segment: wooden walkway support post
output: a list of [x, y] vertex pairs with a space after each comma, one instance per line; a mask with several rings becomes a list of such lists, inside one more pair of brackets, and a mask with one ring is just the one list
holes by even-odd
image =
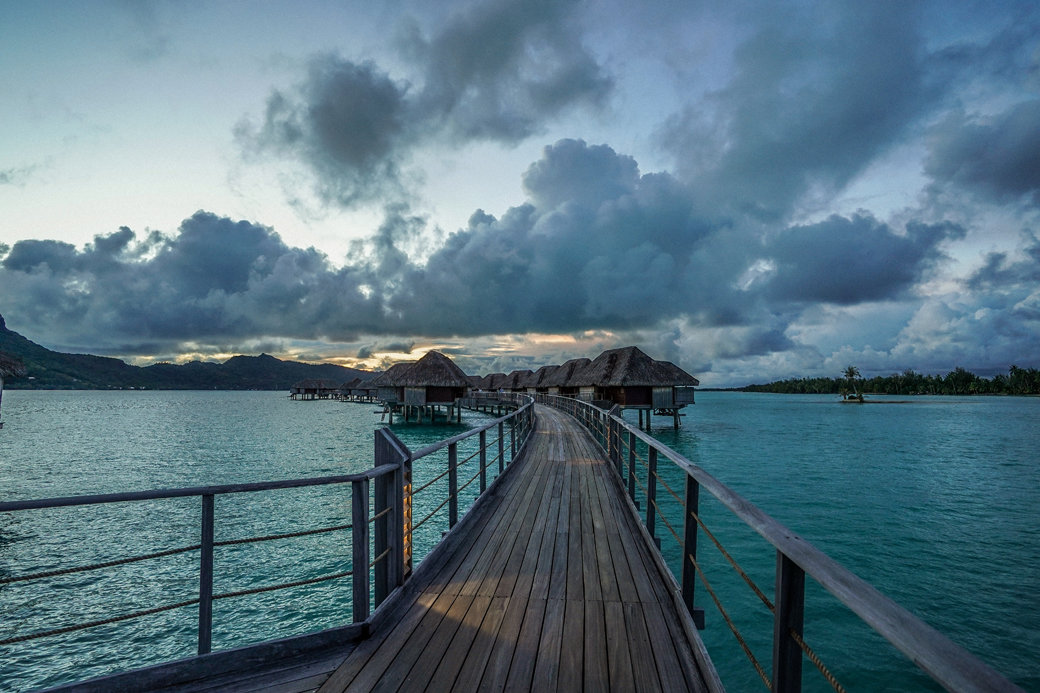
[[395, 474], [381, 474], [374, 479], [374, 505], [373, 512], [375, 519], [374, 524], [373, 549], [376, 560], [374, 568], [374, 600], [376, 607], [385, 599], [396, 585], [397, 569], [395, 564], [400, 560], [401, 542], [395, 535], [396, 524], [391, 517], [395, 505]]
[[370, 611], [369, 554], [369, 479], [364, 479], [352, 481], [352, 544], [353, 622], [358, 623], [368, 619]]
[[791, 629], [800, 635], [803, 630], [805, 572], [778, 549], [776, 570], [772, 689], [773, 693], [798, 693], [801, 689], [802, 658], [803, 654], [798, 644], [790, 634]]
[[199, 606], [198, 621], [198, 655], [208, 654], [211, 649], [212, 627], [213, 565], [215, 511], [213, 494], [203, 494], [202, 500]]

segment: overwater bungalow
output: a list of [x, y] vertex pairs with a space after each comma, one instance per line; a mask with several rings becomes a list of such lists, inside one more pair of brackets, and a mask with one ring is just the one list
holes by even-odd
[[479, 389], [485, 391], [492, 392], [496, 392], [505, 385], [508, 377], [505, 373], [498, 372], [485, 375], [479, 380]]
[[378, 386], [378, 397], [385, 405], [384, 414], [389, 414], [392, 423], [394, 413], [403, 413], [406, 422], [414, 416], [416, 421], [421, 421], [428, 416], [431, 423], [440, 412], [446, 410], [448, 420], [462, 417], [457, 401], [466, 395], [472, 385], [467, 375], [450, 359], [439, 352], [430, 351], [418, 361], [393, 366], [371, 383]]
[[680, 409], [694, 402], [694, 388], [700, 381], [672, 363], [654, 360], [634, 345], [605, 351], [584, 367], [573, 374], [568, 384], [578, 388], [578, 398], [590, 401], [615, 404], [627, 409], [636, 409], [640, 411], [640, 422], [645, 410], [648, 423], [650, 413], [673, 416], [677, 428]]
[[400, 362], [393, 365], [369, 382], [370, 387], [376, 388], [376, 399], [387, 406], [393, 407], [404, 404], [404, 388], [396, 384], [400, 379], [404, 372], [414, 366], [416, 362]]
[[370, 386], [368, 381], [362, 380], [359, 376], [352, 380], [344, 383], [341, 385], [337, 394], [338, 398], [343, 401], [356, 402], [371, 402], [375, 400], [376, 388]]
[[496, 389], [500, 389], [505, 392], [510, 392], [519, 393], [525, 391], [529, 380], [534, 372], [526, 368], [522, 370], [515, 370], [506, 376], [504, 380], [500, 381]]
[[336, 395], [339, 389], [339, 385], [330, 380], [318, 379], [307, 379], [298, 382], [291, 387], [290, 394], [290, 398], [294, 400], [311, 400], [328, 399]]
[[549, 390], [548, 379], [561, 367], [556, 365], [549, 365], [541, 367], [530, 376], [526, 382], [526, 392], [529, 394], [548, 394]]
[[546, 388], [548, 394], [570, 397], [578, 397], [580, 387], [571, 384], [572, 377], [592, 363], [590, 359], [583, 357], [569, 360], [565, 362], [544, 379], [543, 384]]

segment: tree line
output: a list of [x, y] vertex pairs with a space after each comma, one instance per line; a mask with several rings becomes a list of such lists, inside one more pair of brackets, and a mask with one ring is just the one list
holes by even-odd
[[[1007, 375], [998, 374], [988, 380], [960, 367], [944, 375], [924, 375], [908, 369], [899, 374], [856, 379], [855, 385], [859, 392], [898, 395], [1040, 395], [1040, 370], [1033, 368], [1021, 368], [1012, 364]], [[850, 390], [850, 380], [843, 376], [834, 378], [820, 377], [791, 378], [764, 384], [753, 384], [738, 389], [742, 391], [793, 394], [838, 394]]]

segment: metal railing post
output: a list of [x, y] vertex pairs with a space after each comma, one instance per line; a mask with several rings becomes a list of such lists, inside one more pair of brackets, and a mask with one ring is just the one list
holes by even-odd
[[352, 480], [352, 544], [353, 622], [357, 623], [367, 620], [370, 610], [369, 558], [369, 479]]
[[636, 486], [635, 473], [636, 443], [636, 437], [635, 433], [630, 431], [629, 434], [628, 476], [628, 494], [638, 509], [638, 504], [636, 500], [635, 490]]
[[702, 631], [705, 626], [703, 609], [696, 607], [694, 601], [696, 582], [696, 569], [693, 562], [697, 559], [697, 533], [698, 529], [697, 518], [699, 511], [699, 494], [700, 484], [690, 475], [686, 473], [685, 496], [684, 549], [681, 572], [681, 591], [684, 603], [693, 620], [696, 627]]
[[505, 464], [504, 449], [504, 422], [498, 422], [498, 458], [499, 476], [503, 473]]
[[660, 549], [660, 541], [655, 532], [656, 508], [656, 483], [657, 461], [658, 451], [652, 445], [648, 447], [648, 467], [646, 501], [646, 527], [651, 537]]
[[448, 469], [449, 491], [449, 528], [453, 528], [458, 520], [458, 491], [457, 468], [457, 443], [451, 443], [448, 448]]
[[775, 596], [775, 612], [773, 646], [773, 666], [772, 689], [773, 693], [798, 693], [801, 689], [802, 658], [803, 654], [798, 644], [790, 634], [791, 629], [800, 634], [803, 630], [804, 610], [804, 592], [805, 576], [804, 571], [778, 549], [777, 558]]
[[213, 564], [215, 511], [214, 510], [214, 494], [203, 494], [202, 499], [200, 572], [198, 627], [198, 655], [208, 654], [211, 649], [212, 627]]
[[516, 425], [517, 417], [513, 416], [510, 420], [510, 445], [511, 449], [510, 462], [514, 461], [516, 456]]
[[479, 434], [479, 475], [480, 493], [483, 494], [487, 486], [486, 463], [487, 459], [486, 448], [486, 430], [481, 430]]

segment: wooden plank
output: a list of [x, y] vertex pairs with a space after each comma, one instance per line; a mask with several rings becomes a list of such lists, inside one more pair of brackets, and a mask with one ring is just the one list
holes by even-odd
[[[534, 508], [536, 498], [540, 498], [544, 490], [544, 482], [547, 471], [546, 465], [537, 464], [532, 467], [523, 497], [517, 499], [517, 503], [505, 510], [505, 518], [510, 531], [503, 532], [502, 540], [488, 563], [486, 572], [479, 585], [475, 585], [475, 593], [485, 596], [495, 596], [498, 592], [498, 583], [504, 580], [509, 583], [515, 582], [516, 572], [523, 558], [529, 538], [537, 518]], [[509, 566], [511, 562], [514, 567], [510, 573]]]
[[581, 474], [582, 462], [573, 458], [567, 463], [571, 475], [568, 529], [567, 599], [572, 600], [584, 600], [584, 589], [582, 517], [581, 498]]
[[639, 682], [640, 686], [648, 690], [661, 690], [661, 684], [654, 661], [654, 655], [650, 645], [649, 636], [644, 619], [642, 603], [638, 602], [625, 602], [623, 606], [627, 634], [634, 679]]
[[601, 599], [605, 601], [620, 601], [620, 594], [618, 580], [610, 550], [607, 526], [608, 521], [603, 512], [603, 504], [600, 494], [600, 487], [596, 479], [604, 472], [600, 469], [598, 473], [590, 475], [587, 481], [589, 490], [590, 501], [588, 505], [592, 524], [593, 542], [595, 550], [595, 559], [598, 575]]
[[656, 568], [647, 554], [647, 549], [635, 524], [636, 522], [627, 506], [627, 501], [619, 500], [616, 493], [607, 495], [618, 523], [623, 555], [628, 562], [635, 587], [640, 601], [656, 601], [656, 597], [650, 576], [656, 574]]
[[[478, 689], [484, 691], [499, 691], [504, 690], [516, 652], [526, 646], [521, 644], [521, 636], [530, 603], [526, 598], [522, 599], [516, 595], [509, 599], [504, 616], [499, 628], [502, 635], [494, 643]], [[531, 664], [527, 669], [533, 669], [534, 654], [522, 653], [518, 659], [527, 659]], [[540, 616], [537, 626], [539, 633], [541, 628]], [[541, 600], [541, 606], [544, 611], [544, 600]], [[532, 652], [537, 653], [536, 643]]]
[[243, 671], [237, 671], [196, 681], [190, 683], [162, 688], [168, 693], [201, 693], [209, 691], [218, 691], [230, 693], [243, 693], [247, 691], [265, 691], [269, 693], [291, 693], [297, 691], [314, 690], [325, 682], [347, 654], [343, 649], [336, 652], [323, 654], [315, 653], [275, 662], [271, 665]]
[[[469, 660], [472, 645], [479, 632], [492, 601], [490, 597], [474, 596], [472, 601], [443, 655], [434, 664], [435, 668], [429, 678], [425, 689], [432, 692], [448, 691], [452, 688], [459, 673]], [[410, 687], [409, 690], [419, 690], [419, 687]]]
[[610, 654], [608, 648], [606, 633], [604, 603], [599, 601], [586, 602], [583, 640], [584, 648], [584, 686], [586, 690], [595, 691], [604, 691], [609, 689], [609, 674], [608, 663]]
[[352, 655], [321, 689], [320, 693], [345, 690], [365, 690], [373, 688], [386, 671], [393, 667], [404, 642], [412, 642], [415, 648], [421, 649], [439, 625], [442, 616], [451, 605], [454, 597], [448, 594], [436, 595], [422, 594], [400, 623], [390, 634], [371, 647], [366, 647], [371, 640], [361, 643]]
[[599, 495], [605, 518], [608, 519], [606, 528], [607, 542], [609, 548], [611, 564], [614, 570], [620, 600], [626, 602], [637, 601], [639, 597], [623, 543], [621, 539], [616, 509], [610, 502], [608, 495], [608, 489], [613, 488], [608, 481], [600, 477], [596, 479], [596, 486], [600, 491]]
[[532, 598], [548, 599], [552, 579], [554, 562], [557, 552], [557, 544], [565, 544], [566, 536], [561, 537], [557, 531], [561, 499], [557, 496], [553, 496], [550, 501], [545, 528], [540, 547], [539, 554], [531, 591]]
[[584, 598], [590, 601], [601, 601], [603, 597], [596, 547], [596, 540], [593, 522], [593, 506], [598, 505], [598, 501], [592, 495], [590, 489], [590, 478], [595, 472], [595, 465], [591, 464], [583, 467], [580, 475], [581, 507], [581, 516], [580, 521], [582, 537], [582, 571]]
[[[496, 597], [491, 599], [486, 614], [472, 643], [464, 665], [454, 681], [454, 689], [461, 691], [473, 691], [478, 689], [486, 667], [490, 659], [493, 647], [499, 639], [512, 640], [516, 631], [505, 631], [499, 637], [499, 631], [505, 616], [509, 599]], [[438, 690], [431, 685], [428, 689], [432, 691]]]
[[658, 674], [664, 691], [702, 691], [707, 690], [704, 685], [694, 680], [690, 673], [697, 668], [685, 640], [676, 641], [667, 624], [667, 617], [659, 603], [643, 603], [644, 617], [648, 632]]
[[636, 690], [635, 681], [631, 661], [631, 651], [629, 646], [623, 605], [619, 602], [604, 602], [604, 628], [606, 639], [607, 660], [610, 690], [621, 691], [627, 691]]
[[584, 665], [585, 643], [584, 637], [586, 601], [580, 600], [574, 600], [568, 599], [565, 603], [564, 615], [559, 659], [558, 686], [559, 691], [577, 691], [582, 689], [582, 685]]
[[559, 678], [561, 649], [566, 601], [562, 599], [549, 599], [546, 603], [543, 622], [537, 649], [537, 658], [530, 690], [537, 691], [545, 691], [556, 690], [556, 684]]
[[[495, 595], [501, 597], [510, 596], [515, 589], [529, 594], [538, 557], [539, 550], [545, 530], [551, 503], [553, 469], [548, 463], [542, 462], [542, 486], [541, 495], [536, 504], [524, 511], [526, 516], [534, 519], [522, 552], [515, 550], [505, 568], [504, 574], [496, 588]], [[518, 555], [520, 559], [519, 565], [515, 562]]]
[[[432, 635], [424, 644], [410, 640], [403, 644], [399, 653], [389, 669], [372, 689], [374, 691], [394, 691], [401, 689], [409, 691], [420, 690], [424, 688], [430, 674], [444, 657], [448, 655], [448, 647], [461, 625], [474, 598], [466, 595], [457, 595]], [[458, 656], [463, 653], [451, 653], [451, 656]]]
[[543, 599], [531, 599], [528, 603], [523, 624], [519, 633], [504, 690], [509, 691], [524, 691], [539, 690], [531, 687], [539, 655], [543, 641], [542, 635], [548, 601]]

